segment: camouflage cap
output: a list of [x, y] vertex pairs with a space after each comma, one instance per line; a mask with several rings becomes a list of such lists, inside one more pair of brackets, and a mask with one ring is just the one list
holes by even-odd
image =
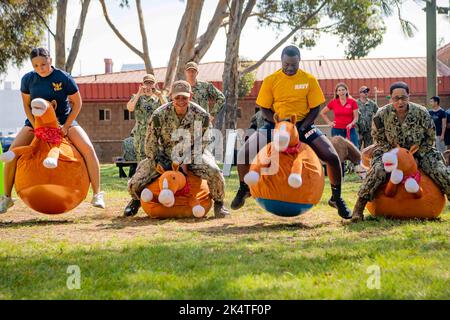
[[198, 64], [196, 62], [192, 61], [190, 62], [188, 62], [185, 67], [185, 71], [189, 69], [193, 69], [197, 71], [198, 73]]
[[364, 92], [368, 93], [370, 90], [367, 86], [364, 86], [360, 87], [359, 91], [360, 93]]
[[151, 82], [156, 83], [156, 79], [154, 75], [152, 74], [146, 74], [143, 78], [143, 83], [147, 82]]
[[183, 80], [179, 80], [174, 82], [171, 89], [171, 95], [174, 97], [181, 95], [183, 96], [190, 97], [191, 93], [191, 86], [188, 82]]

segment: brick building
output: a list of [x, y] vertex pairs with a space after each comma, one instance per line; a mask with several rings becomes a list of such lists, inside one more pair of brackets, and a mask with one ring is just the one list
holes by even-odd
[[[105, 74], [77, 77], [75, 79], [79, 86], [83, 101], [83, 107], [77, 119], [91, 137], [101, 162], [111, 162], [112, 158], [122, 154], [121, 146], [122, 140], [128, 136], [134, 125], [133, 114], [126, 111], [126, 104], [132, 94], [136, 92], [144, 74], [144, 70], [112, 73], [111, 61], [105, 58]], [[316, 76], [328, 101], [333, 97], [335, 85], [339, 82], [344, 82], [348, 85], [351, 95], [358, 97], [358, 90], [364, 84], [371, 89], [370, 98], [377, 100], [379, 106], [386, 105], [390, 84], [396, 81], [404, 81], [409, 84], [411, 91], [411, 100], [426, 106], [426, 60], [423, 56], [417, 58], [388, 58], [349, 60], [340, 59], [320, 60], [303, 60], [300, 64], [300, 68]], [[263, 79], [281, 67], [281, 61], [267, 61], [256, 70], [256, 78], [254, 86], [249, 95], [239, 100], [239, 109], [238, 128], [247, 128], [256, 106], [255, 101]], [[442, 99], [442, 106], [446, 108], [450, 107], [450, 44], [438, 50], [438, 92]], [[213, 62], [199, 65], [199, 79], [212, 82], [220, 90], [222, 86], [223, 62]], [[156, 68], [155, 75], [159, 81], [165, 78], [165, 68]], [[321, 118], [316, 122], [321, 125]]]

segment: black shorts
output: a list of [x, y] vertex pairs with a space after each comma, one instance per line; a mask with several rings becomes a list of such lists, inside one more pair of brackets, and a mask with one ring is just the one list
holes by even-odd
[[[302, 130], [300, 130], [301, 124], [302, 126], [303, 121], [300, 121], [295, 124], [299, 133], [299, 140], [304, 143], [307, 143], [308, 145], [317, 138], [323, 135], [323, 134], [313, 123], [309, 126]], [[265, 121], [265, 124], [260, 128], [257, 130], [260, 132], [266, 133], [267, 137], [267, 143], [271, 142], [272, 140], [272, 131], [275, 127], [275, 124], [267, 121]]]
[[[28, 127], [33, 128], [33, 127], [29, 120], [27, 119], [25, 120], [25, 124], [24, 126]], [[79, 125], [76, 120], [74, 120], [71, 125], [71, 127], [75, 126], [79, 126]], [[62, 125], [64, 124], [67, 119], [67, 117], [64, 121], [65, 122], [60, 121], [59, 121]]]

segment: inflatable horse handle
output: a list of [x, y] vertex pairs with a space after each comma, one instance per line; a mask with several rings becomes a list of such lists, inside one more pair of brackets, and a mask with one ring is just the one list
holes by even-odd
[[389, 181], [385, 190], [385, 195], [388, 197], [393, 197], [396, 195], [399, 185], [403, 183], [406, 191], [409, 193], [413, 194], [414, 198], [418, 199], [423, 196], [423, 190], [420, 186], [420, 180], [421, 176], [418, 167], [417, 163], [412, 155], [419, 150], [418, 146], [413, 146], [408, 150], [397, 146], [397, 147], [383, 154], [382, 159], [385, 171], [391, 174]]

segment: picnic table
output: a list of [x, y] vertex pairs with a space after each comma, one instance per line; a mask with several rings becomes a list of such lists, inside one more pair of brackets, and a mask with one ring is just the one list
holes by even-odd
[[[137, 161], [127, 161], [125, 160], [121, 157], [116, 157], [112, 159], [115, 164], [119, 169], [119, 177], [122, 178], [130, 178], [135, 174], [137, 166]], [[129, 167], [128, 175], [126, 174], [124, 169], [125, 167]]]

